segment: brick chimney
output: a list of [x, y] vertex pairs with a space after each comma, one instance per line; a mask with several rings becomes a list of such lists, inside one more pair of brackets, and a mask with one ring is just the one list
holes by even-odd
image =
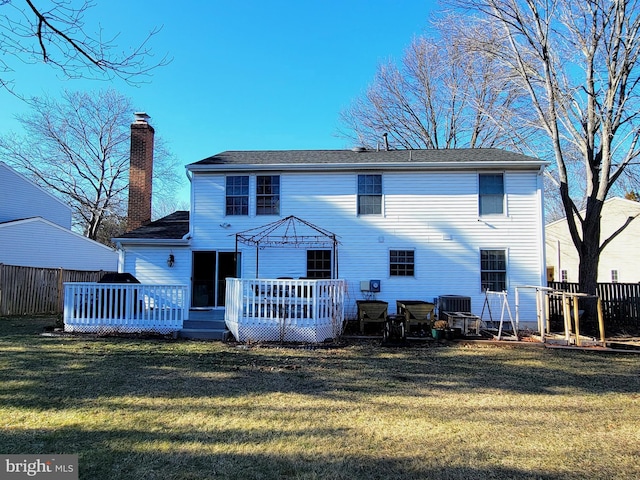
[[135, 113], [135, 120], [131, 127], [130, 163], [129, 182], [128, 216], [127, 231], [130, 231], [150, 223], [151, 219], [152, 184], [154, 137], [154, 129], [148, 122], [149, 116], [145, 113]]

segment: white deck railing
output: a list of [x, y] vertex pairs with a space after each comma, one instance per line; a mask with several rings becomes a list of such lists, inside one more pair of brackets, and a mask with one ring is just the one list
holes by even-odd
[[108, 284], [107, 283], [64, 283], [64, 328], [66, 332], [99, 333], [137, 333], [148, 332], [166, 334], [181, 330], [188, 311], [186, 302], [187, 294], [187, 287], [183, 285]]
[[336, 338], [342, 331], [344, 316], [344, 280], [245, 279], [228, 278], [226, 283], [225, 322], [230, 331], [238, 341], [294, 341], [318, 343], [330, 338]]

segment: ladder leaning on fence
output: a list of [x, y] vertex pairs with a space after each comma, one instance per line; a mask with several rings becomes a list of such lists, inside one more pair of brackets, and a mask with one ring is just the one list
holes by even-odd
[[[503, 330], [505, 318], [505, 313], [508, 314], [508, 319], [511, 325], [512, 331], [505, 339], [518, 340], [518, 331], [516, 323], [513, 318], [507, 297], [507, 291], [498, 292], [486, 290], [485, 293], [485, 299], [481, 315], [481, 318], [484, 323], [492, 322], [492, 327], [494, 322], [499, 322], [498, 333], [496, 337], [497, 340], [501, 340], [503, 335]], [[485, 318], [485, 311], [487, 312], [488, 318]], [[497, 317], [499, 311], [499, 321]]]

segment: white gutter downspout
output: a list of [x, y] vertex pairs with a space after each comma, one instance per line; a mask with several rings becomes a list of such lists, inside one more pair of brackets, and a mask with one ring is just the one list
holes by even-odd
[[545, 166], [541, 166], [538, 178], [538, 194], [537, 192], [539, 208], [538, 209], [540, 217], [539, 223], [540, 227], [539, 239], [541, 251], [541, 285], [543, 286], [547, 286], [546, 257], [546, 244], [544, 218], [545, 218], [544, 211], [544, 188], [543, 175], [545, 172]]
[[561, 271], [562, 273], [561, 266], [561, 243], [559, 239], [557, 241], [556, 239], [557, 259], [556, 258], [557, 263], [558, 273], [560, 277], [560, 281], [562, 281], [562, 276]]
[[190, 184], [190, 195], [189, 218], [189, 225], [188, 234], [182, 238], [185, 239], [190, 239], [191, 237], [190, 232], [193, 231], [193, 209], [195, 197], [194, 194], [194, 189], [192, 183], [193, 177], [193, 173], [186, 167], [185, 172]]
[[118, 273], [124, 273], [125, 257], [125, 252], [120, 242], [116, 242], [116, 248], [118, 252]]

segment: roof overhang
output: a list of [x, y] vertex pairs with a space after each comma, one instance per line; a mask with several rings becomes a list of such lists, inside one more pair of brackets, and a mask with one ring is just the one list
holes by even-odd
[[536, 161], [506, 162], [502, 161], [454, 162], [410, 162], [396, 163], [392, 162], [338, 163], [308, 163], [304, 164], [278, 163], [266, 164], [262, 163], [248, 164], [234, 164], [230, 163], [218, 164], [192, 164], [185, 166], [189, 172], [213, 172], [276, 171], [315, 171], [319, 170], [326, 171], [384, 170], [397, 171], [440, 171], [463, 170], [497, 170], [501, 169], [512, 170], [538, 170], [550, 164], [550, 162], [538, 160]]
[[168, 239], [146, 238], [112, 238], [113, 242], [118, 245], [139, 245], [162, 246], [189, 246], [191, 242], [190, 243], [190, 238], [184, 239]]

